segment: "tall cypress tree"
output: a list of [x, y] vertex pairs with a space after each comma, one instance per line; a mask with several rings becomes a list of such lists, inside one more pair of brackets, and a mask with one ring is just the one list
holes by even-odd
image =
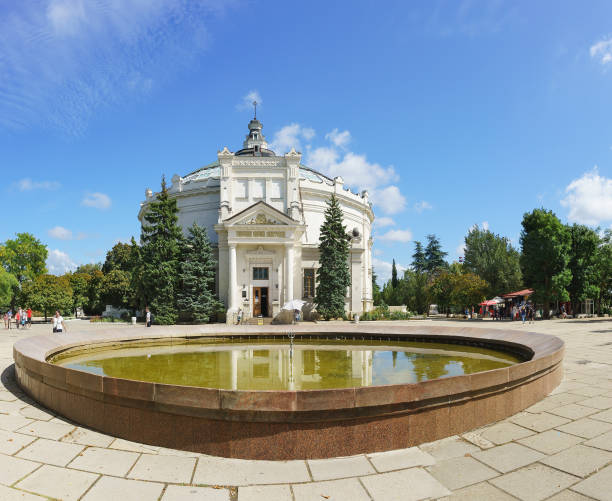
[[426, 267], [426, 259], [422, 244], [420, 241], [415, 241], [415, 252], [412, 256], [413, 260], [412, 265], [413, 270], [417, 273], [421, 273], [425, 271]]
[[161, 192], [157, 195], [156, 200], [150, 203], [144, 216], [145, 223], [142, 227], [142, 270], [143, 292], [154, 316], [156, 324], [175, 324], [178, 317], [176, 301], [181, 243], [183, 239], [182, 233], [178, 223], [178, 211], [176, 200], [169, 198], [165, 177], [162, 177]]
[[182, 257], [179, 276], [180, 287], [178, 293], [178, 307], [188, 320], [195, 323], [207, 323], [221, 305], [214, 293], [215, 283], [216, 262], [213, 255], [211, 246], [205, 228], [201, 227], [194, 223], [189, 229], [189, 236], [183, 241]]
[[427, 235], [428, 243], [425, 249], [425, 267], [427, 272], [431, 273], [447, 267], [447, 264], [445, 260], [447, 253], [442, 250], [440, 242], [436, 235], [432, 234]]
[[398, 277], [396, 263], [394, 259], [393, 258], [392, 267], [392, 271], [391, 284], [394, 289], [397, 288], [398, 284]]
[[326, 319], [342, 317], [344, 313], [346, 290], [350, 283], [350, 273], [348, 264], [349, 250], [349, 239], [345, 227], [342, 223], [343, 219], [343, 214], [336, 197], [333, 193], [326, 208], [324, 222], [320, 229], [319, 258], [320, 267], [317, 271], [317, 286], [315, 300], [318, 312]]

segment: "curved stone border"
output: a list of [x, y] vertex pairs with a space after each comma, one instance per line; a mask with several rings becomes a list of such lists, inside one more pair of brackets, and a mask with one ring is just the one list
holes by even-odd
[[[336, 457], [403, 448], [457, 434], [505, 418], [530, 406], [552, 391], [561, 381], [564, 344], [558, 337], [528, 332], [495, 329], [434, 327], [416, 323], [412, 326], [382, 325], [329, 325], [245, 327], [237, 328], [214, 325], [141, 328], [127, 330], [31, 337], [18, 341], [13, 348], [18, 383], [26, 392], [49, 408], [81, 424], [128, 440], [220, 456], [256, 459], [295, 459]], [[344, 389], [281, 391], [237, 391], [169, 385], [99, 376], [51, 364], [45, 360], [62, 351], [84, 345], [101, 345], [159, 338], [171, 343], [173, 338], [224, 335], [238, 336], [280, 334], [290, 331], [297, 335], [322, 333], [348, 337], [372, 334], [392, 338], [426, 338], [441, 342], [476, 343], [531, 355], [530, 360], [510, 367], [417, 383]]]

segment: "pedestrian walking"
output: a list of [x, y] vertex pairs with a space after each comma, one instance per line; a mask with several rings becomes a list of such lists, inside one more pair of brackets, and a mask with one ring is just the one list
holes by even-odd
[[151, 327], [151, 313], [148, 306], [147, 308], [146, 306], [146, 314], [145, 318], [146, 322], [146, 327]]
[[20, 317], [20, 315], [21, 309], [18, 309], [15, 315], [15, 318], [16, 328], [19, 329]]
[[11, 327], [12, 315], [12, 311], [10, 308], [7, 313], [8, 317], [8, 328], [10, 331]]
[[8, 312], [9, 311], [5, 312], [4, 317], [4, 321], [5, 329], [8, 329]]
[[32, 311], [30, 307], [29, 306], [26, 313], [27, 317], [27, 320], [28, 328], [31, 328], [32, 322]]
[[66, 326], [64, 320], [59, 311], [56, 310], [55, 315], [52, 320], [53, 330], [54, 333], [61, 333], [67, 331]]
[[523, 326], [525, 324], [526, 316], [526, 308], [523, 304], [520, 309], [520, 314], [522, 321]]

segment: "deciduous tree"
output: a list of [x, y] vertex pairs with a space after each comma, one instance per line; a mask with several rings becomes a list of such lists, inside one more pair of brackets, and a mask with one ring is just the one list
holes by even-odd
[[12, 300], [15, 292], [19, 285], [17, 280], [13, 275], [2, 268], [0, 268], [0, 306], [4, 310], [10, 306]]
[[58, 310], [63, 313], [67, 313], [71, 311], [73, 303], [72, 293], [73, 292], [67, 277], [45, 274], [37, 276], [34, 280], [23, 282], [21, 292], [21, 301], [24, 307], [29, 307], [43, 312], [46, 320], [48, 314]]
[[597, 233], [593, 230], [583, 225], [574, 224], [568, 228], [571, 239], [568, 267], [571, 273], [571, 280], [567, 287], [572, 307], [574, 313], [579, 311], [580, 303], [586, 299], [594, 299], [598, 297], [599, 293], [596, 272], [598, 247], [600, 243], [600, 239]]
[[20, 284], [27, 280], [33, 280], [38, 276], [47, 272], [46, 261], [48, 253], [46, 245], [42, 244], [39, 240], [29, 233], [17, 233], [16, 238], [7, 240], [3, 246], [0, 246], [0, 261], [3, 267], [16, 278]]

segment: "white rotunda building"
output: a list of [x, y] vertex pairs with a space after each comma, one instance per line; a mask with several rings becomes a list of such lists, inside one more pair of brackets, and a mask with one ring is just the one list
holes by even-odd
[[[226, 147], [218, 153], [217, 160], [182, 177], [174, 174], [168, 196], [176, 198], [179, 211], [179, 224], [185, 233], [194, 222], [206, 228], [217, 258], [217, 293], [228, 309], [228, 320], [241, 309], [244, 317], [274, 317], [286, 302], [293, 299], [312, 301], [315, 291], [315, 271], [319, 265], [319, 235], [328, 199], [335, 192], [344, 214], [344, 223], [351, 236], [349, 261], [351, 285], [347, 291], [345, 306], [346, 312], [359, 313], [372, 308], [372, 242], [371, 231], [374, 215], [367, 191], [354, 193], [344, 186], [342, 177], [330, 178], [302, 164], [302, 155], [293, 149], [281, 157], [269, 149], [259, 120], [255, 116], [248, 124], [249, 131], [241, 149], [233, 153]], [[157, 196], [148, 188], [138, 216], [141, 223], [148, 204]]]

